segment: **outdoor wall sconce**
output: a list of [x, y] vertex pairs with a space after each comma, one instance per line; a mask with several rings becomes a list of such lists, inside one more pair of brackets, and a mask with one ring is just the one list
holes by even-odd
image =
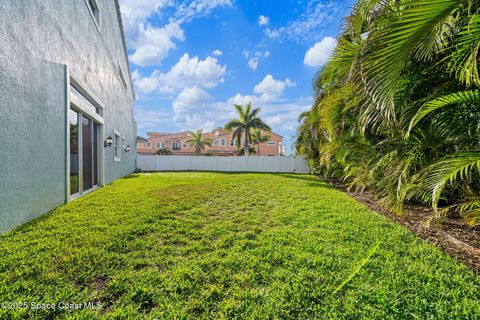
[[113, 144], [113, 140], [111, 136], [111, 134], [106, 140], [105, 142], [104, 140], [104, 147], [109, 147]]
[[129, 152], [130, 151], [130, 147], [128, 144], [125, 148], [125, 152]]

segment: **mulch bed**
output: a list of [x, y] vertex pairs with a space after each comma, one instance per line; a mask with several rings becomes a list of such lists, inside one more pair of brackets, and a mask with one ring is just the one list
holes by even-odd
[[432, 216], [433, 209], [412, 205], [405, 205], [405, 215], [396, 215], [384, 207], [377, 201], [372, 193], [366, 192], [360, 193], [358, 192], [348, 191], [346, 187], [338, 181], [334, 180], [323, 180], [326, 182], [345, 192], [349, 195], [365, 205], [370, 209], [385, 216], [390, 219], [404, 226], [425, 240], [437, 246], [470, 268], [478, 275], [480, 275], [480, 229], [472, 227], [466, 224], [462, 218], [455, 218], [449, 217], [437, 224], [432, 223], [428, 228], [424, 223]]

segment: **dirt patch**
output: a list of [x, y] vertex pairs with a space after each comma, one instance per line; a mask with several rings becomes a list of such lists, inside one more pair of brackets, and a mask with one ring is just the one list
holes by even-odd
[[370, 209], [385, 216], [394, 221], [404, 226], [425, 240], [437, 246], [470, 268], [478, 275], [480, 275], [480, 230], [467, 225], [463, 219], [459, 218], [447, 218], [440, 224], [432, 224], [426, 229], [425, 222], [432, 216], [432, 209], [419, 206], [409, 205], [405, 205], [405, 215], [396, 215], [384, 207], [377, 201], [372, 193], [365, 192], [361, 193], [349, 191], [339, 181], [329, 180], [324, 182], [326, 182], [343, 191], [358, 201], [364, 204]]
[[96, 277], [92, 283], [91, 282], [91, 286], [93, 289], [100, 290], [104, 290], [106, 287], [108, 280], [108, 279], [101, 277]]

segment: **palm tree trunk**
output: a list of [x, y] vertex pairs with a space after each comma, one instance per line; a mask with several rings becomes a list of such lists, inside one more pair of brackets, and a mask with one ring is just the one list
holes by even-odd
[[248, 138], [248, 133], [246, 127], [245, 129], [245, 134], [244, 145], [245, 143], [244, 148], [244, 155], [247, 156], [249, 155], [249, 151]]

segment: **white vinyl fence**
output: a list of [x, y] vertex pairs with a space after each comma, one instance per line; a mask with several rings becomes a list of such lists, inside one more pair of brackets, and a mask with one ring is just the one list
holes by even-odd
[[278, 157], [264, 156], [250, 156], [246, 157], [242, 156], [172, 156], [150, 155], [137, 155], [137, 167], [143, 171], [210, 171], [233, 172], [267, 172], [290, 173], [309, 173], [308, 163], [303, 156], [282, 156]]

